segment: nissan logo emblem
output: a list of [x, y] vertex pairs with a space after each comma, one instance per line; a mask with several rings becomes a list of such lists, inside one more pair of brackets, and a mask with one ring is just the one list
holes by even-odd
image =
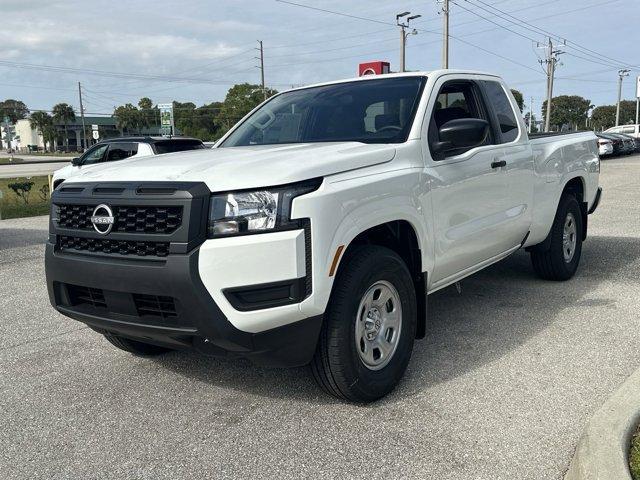
[[112, 210], [107, 204], [101, 204], [96, 206], [90, 219], [93, 226], [96, 231], [101, 234], [104, 235], [108, 234], [112, 229], [114, 223], [114, 219]]

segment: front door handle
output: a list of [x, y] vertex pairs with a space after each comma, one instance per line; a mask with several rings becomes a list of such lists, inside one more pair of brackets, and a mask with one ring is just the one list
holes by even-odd
[[506, 160], [496, 160], [491, 163], [491, 168], [494, 168], [505, 167], [507, 163]]

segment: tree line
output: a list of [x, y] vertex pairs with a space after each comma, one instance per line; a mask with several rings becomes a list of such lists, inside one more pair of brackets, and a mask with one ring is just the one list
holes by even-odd
[[[207, 141], [217, 140], [239, 120], [266, 98], [274, 95], [278, 91], [266, 88], [264, 92], [260, 85], [244, 83], [231, 87], [222, 102], [214, 102], [198, 106], [192, 102], [173, 102], [174, 122], [176, 128], [182, 135], [195, 137]], [[143, 128], [147, 128], [160, 125], [160, 116], [158, 108], [153, 106], [153, 101], [147, 97], [142, 97], [136, 106], [130, 103], [115, 108], [114, 112], [117, 122], [117, 127], [123, 135], [138, 132]]]

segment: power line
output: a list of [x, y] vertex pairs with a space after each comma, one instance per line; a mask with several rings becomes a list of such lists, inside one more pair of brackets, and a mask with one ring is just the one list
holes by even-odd
[[385, 25], [395, 26], [393, 23], [355, 15], [330, 10], [312, 6], [293, 2], [286, 0], [276, 0], [276, 2], [309, 9], [322, 12], [354, 19], [375, 23]]
[[[286, 0], [275, 0], [278, 2], [331, 14], [377, 23], [388, 25], [394, 25], [391, 23], [373, 19], [320, 8], [293, 2]], [[495, 53], [454, 36], [450, 35], [451, 38], [473, 47], [481, 50], [487, 53], [517, 65], [540, 73], [535, 69], [507, 57]], [[307, 62], [305, 63], [313, 63], [331, 61], [360, 57], [363, 55], [356, 55], [330, 59]], [[273, 65], [269, 66], [272, 68], [290, 66], [301, 64], [306, 62], [298, 62], [294, 63], [289, 63]], [[417, 29], [419, 32], [434, 33], [439, 35], [441, 33], [431, 30]], [[373, 52], [369, 52], [366, 54], [379, 53], [385, 53], [391, 51], [390, 49]], [[414, 44], [411, 46], [420, 46], [440, 42], [427, 42], [425, 43]]]
[[[488, 18], [483, 16], [472, 10], [465, 7], [453, 0], [450, 0], [453, 4], [464, 10], [473, 14], [484, 20], [512, 33], [528, 40], [534, 43], [538, 41], [521, 33], [511, 29], [507, 27]], [[464, 0], [467, 1], [469, 0]]]
[[[597, 58], [599, 60], [594, 60], [582, 57], [577, 57], [595, 63], [607, 56], [583, 46], [564, 37], [536, 26], [530, 23], [520, 19], [481, 0], [464, 0], [475, 6], [479, 6], [475, 2], [482, 4], [500, 13], [498, 14], [491, 12], [484, 8], [480, 7], [482, 10], [494, 15], [513, 24], [530, 31], [537, 33], [542, 33], [562, 42], [564, 47], [572, 48], [586, 55]], [[597, 4], [589, 5], [573, 11], [584, 10], [584, 9], [602, 5], [602, 2], [598, 2]], [[613, 58], [611, 64], [616, 66], [623, 65], [630, 66]], [[605, 3], [613, 3], [621, 0], [612, 0]], [[546, 17], [558, 16], [556, 14]], [[562, 12], [565, 14], [570, 12]]]
[[[220, 57], [213, 61], [200, 65], [182, 70], [178, 72], [167, 74], [171, 76], [193, 71], [202, 70], [212, 66], [220, 67], [220, 61], [225, 62], [232, 59], [236, 59], [240, 56], [253, 51], [251, 48], [240, 52], [227, 55]], [[116, 85], [117, 88], [132, 86], [132, 84], [139, 83], [144, 84], [150, 81], [134, 79]], [[228, 68], [250, 61], [250, 59], [243, 59], [239, 62], [235, 62], [229, 65], [224, 65], [224, 68]]]
[[463, 43], [472, 47], [480, 50], [484, 52], [502, 59], [519, 66], [535, 72], [536, 73], [541, 74], [542, 72], [530, 66], [521, 63], [517, 61], [512, 59], [496, 53], [474, 44], [466, 41], [458, 37], [450, 36], [450, 38]]
[[[392, 41], [396, 41], [396, 37], [392, 38], [388, 38], [383, 40], [376, 40], [363, 43], [340, 47], [334, 48], [303, 52], [296, 53], [292, 53], [273, 55], [266, 55], [266, 57], [270, 59], [275, 58], [310, 55], [330, 52], [343, 50], [362, 46], [366, 46], [377, 43], [387, 43]], [[273, 47], [269, 47], [270, 51]]]
[[233, 82], [224, 82], [212, 81], [195, 77], [179, 77], [156, 75], [137, 74], [90, 69], [85, 69], [50, 65], [13, 62], [4, 60], [0, 60], [0, 66], [15, 68], [19, 68], [41, 70], [54, 72], [80, 74], [97, 75], [105, 77], [126, 78], [133, 78], [145, 80], [152, 80], [172, 82], [201, 83], [220, 85], [233, 85]]
[[335, 38], [330, 38], [322, 40], [312, 42], [291, 44], [270, 46], [269, 50], [279, 49], [286, 48], [295, 48], [305, 46], [321, 44], [332, 43], [338, 41], [361, 37], [375, 35], [384, 32], [390, 31], [395, 29], [389, 28], [390, 29], [385, 29], [373, 31], [341, 37]]

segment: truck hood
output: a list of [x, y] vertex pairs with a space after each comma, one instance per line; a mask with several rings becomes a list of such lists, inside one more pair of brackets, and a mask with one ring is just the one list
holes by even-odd
[[221, 191], [269, 186], [295, 182], [375, 165], [392, 160], [395, 155], [395, 147], [387, 144], [364, 144], [357, 142], [315, 143], [219, 148], [179, 152], [149, 157], [136, 158], [100, 165], [72, 177], [66, 182], [175, 181], [204, 181], [211, 191]]

